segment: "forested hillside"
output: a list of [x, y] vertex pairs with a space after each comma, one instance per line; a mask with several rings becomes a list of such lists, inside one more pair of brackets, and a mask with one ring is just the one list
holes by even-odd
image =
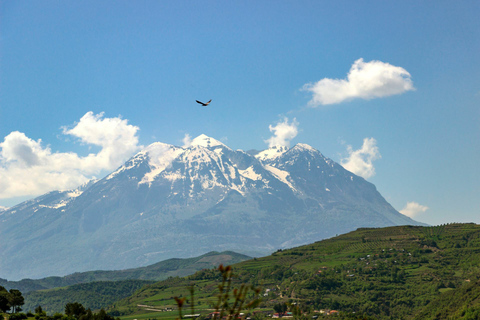
[[197, 257], [181, 259], [177, 258], [163, 261], [144, 267], [121, 270], [107, 271], [101, 270], [76, 273], [61, 277], [56, 276], [39, 279], [24, 279], [20, 281], [10, 281], [0, 278], [0, 285], [8, 289], [18, 289], [24, 294], [29, 292], [73, 285], [83, 283], [87, 283], [101, 281], [143, 280], [152, 280], [159, 281], [170, 277], [190, 275], [199, 270], [218, 266], [220, 264], [232, 264], [250, 259], [248, 256], [230, 251], [218, 252], [213, 251]]
[[39, 306], [48, 314], [63, 313], [65, 309], [65, 304], [73, 302], [77, 302], [90, 309], [97, 310], [113, 304], [117, 300], [130, 296], [136, 291], [145, 285], [152, 283], [154, 281], [134, 280], [126, 280], [122, 281], [106, 281], [78, 284], [63, 288], [59, 288], [40, 291], [33, 291], [25, 294], [25, 304], [22, 310], [32, 311]]

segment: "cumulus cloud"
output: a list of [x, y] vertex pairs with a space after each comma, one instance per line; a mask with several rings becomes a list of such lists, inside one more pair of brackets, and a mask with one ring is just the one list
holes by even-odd
[[190, 147], [192, 142], [192, 138], [191, 138], [190, 134], [186, 133], [182, 141], [183, 143], [183, 147], [185, 148]]
[[71, 128], [63, 127], [63, 134], [72, 136], [79, 139], [83, 144], [99, 146], [101, 151], [95, 153], [91, 153], [84, 157], [72, 152], [53, 152], [49, 146], [44, 146], [41, 140], [33, 140], [21, 132], [15, 131], [6, 136], [0, 144], [0, 198], [4, 198], [39, 195], [52, 190], [63, 190], [76, 187], [106, 170], [112, 170], [120, 165], [139, 149], [137, 132], [140, 128], [128, 124], [128, 121], [120, 118], [104, 118], [102, 113], [96, 115], [89, 111], [75, 124]]
[[296, 118], [293, 119], [291, 123], [289, 123], [289, 119], [286, 117], [284, 117], [283, 121], [279, 121], [275, 126], [269, 125], [269, 130], [274, 134], [268, 139], [264, 141], [270, 146], [268, 147], [279, 146], [285, 146], [289, 147], [291, 140], [297, 136], [298, 132], [298, 127], [299, 123], [296, 120]]
[[415, 202], [407, 202], [407, 205], [401, 210], [399, 212], [411, 218], [412, 218], [418, 215], [419, 214], [424, 212], [429, 209], [427, 206], [421, 205], [419, 203]]
[[412, 82], [410, 73], [403, 68], [380, 61], [375, 60], [365, 63], [361, 57], [353, 63], [346, 79], [333, 79], [325, 78], [315, 83], [308, 83], [303, 86], [303, 90], [311, 92], [313, 96], [309, 103], [310, 106], [315, 107], [322, 105], [336, 104], [348, 100], [359, 98], [367, 100], [399, 94], [415, 89]]
[[373, 163], [374, 160], [381, 158], [379, 150], [376, 144], [376, 140], [373, 138], [366, 138], [363, 140], [363, 144], [361, 148], [357, 150], [353, 150], [352, 146], [348, 145], [347, 147], [348, 157], [341, 160], [341, 164], [345, 169], [350, 171], [366, 179], [367, 179], [375, 175], [375, 169]]

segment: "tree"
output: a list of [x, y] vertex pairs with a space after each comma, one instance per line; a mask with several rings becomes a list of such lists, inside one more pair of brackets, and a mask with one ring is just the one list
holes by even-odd
[[113, 317], [108, 315], [103, 308], [99, 311], [99, 313], [95, 315], [95, 319], [98, 320], [114, 320], [114, 318]]
[[85, 307], [81, 304], [77, 302], [73, 302], [75, 303], [67, 303], [65, 307], [65, 314], [68, 316], [72, 316], [79, 320], [80, 316], [84, 315], [87, 313]]
[[79, 320], [94, 320], [94, 316], [90, 308], [87, 309], [85, 314], [80, 316]]
[[13, 289], [11, 289], [9, 293], [9, 303], [10, 307], [13, 307], [13, 313], [15, 313], [22, 310], [21, 307], [22, 306], [24, 305], [24, 298], [19, 290]]
[[284, 303], [278, 303], [274, 305], [273, 308], [280, 316], [284, 314], [287, 310], [287, 305]]
[[0, 311], [2, 312], [6, 312], [10, 310], [9, 299], [8, 300], [9, 294], [9, 292], [2, 286], [0, 286]]
[[41, 306], [40, 305], [36, 307], [35, 310], [35, 314], [42, 314], [43, 312], [43, 310]]

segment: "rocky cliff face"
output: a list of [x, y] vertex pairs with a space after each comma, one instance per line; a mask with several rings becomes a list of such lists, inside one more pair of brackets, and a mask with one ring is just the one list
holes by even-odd
[[378, 192], [374, 185], [353, 174], [308, 145], [298, 144], [291, 148], [274, 147], [253, 155], [239, 150], [235, 151], [215, 139], [202, 135], [193, 140], [191, 146], [183, 148], [161, 143], [152, 144], [102, 180], [92, 182], [75, 190], [50, 193], [0, 212], [0, 277], [13, 280], [25, 277], [41, 277], [97, 269], [121, 269], [145, 265], [169, 258], [194, 256], [211, 251], [233, 250], [251, 255], [267, 254], [277, 249], [309, 243], [362, 227], [376, 227], [420, 224], [394, 210]]

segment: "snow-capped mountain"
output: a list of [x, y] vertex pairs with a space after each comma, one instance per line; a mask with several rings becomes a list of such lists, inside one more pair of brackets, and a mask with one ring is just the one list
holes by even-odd
[[259, 160], [264, 163], [267, 163], [277, 158], [287, 151], [289, 149], [285, 146], [274, 146], [262, 151], [255, 155], [255, 157]]
[[212, 138], [201, 135], [192, 141], [190, 147], [180, 147], [158, 142], [147, 147], [102, 180], [93, 181], [75, 190], [50, 193], [5, 210], [0, 215], [0, 277], [13, 280], [25, 277], [41, 277], [97, 269], [122, 269], [145, 265], [174, 257], [188, 257], [215, 250], [219, 251], [232, 250], [252, 255], [266, 254], [279, 248], [290, 247], [312, 242], [363, 227], [380, 227], [393, 225], [420, 224], [394, 210], [377, 191], [374, 185], [355, 175], [306, 144], [298, 144], [291, 148], [281, 147], [270, 148], [253, 156], [241, 150], [234, 150]]

